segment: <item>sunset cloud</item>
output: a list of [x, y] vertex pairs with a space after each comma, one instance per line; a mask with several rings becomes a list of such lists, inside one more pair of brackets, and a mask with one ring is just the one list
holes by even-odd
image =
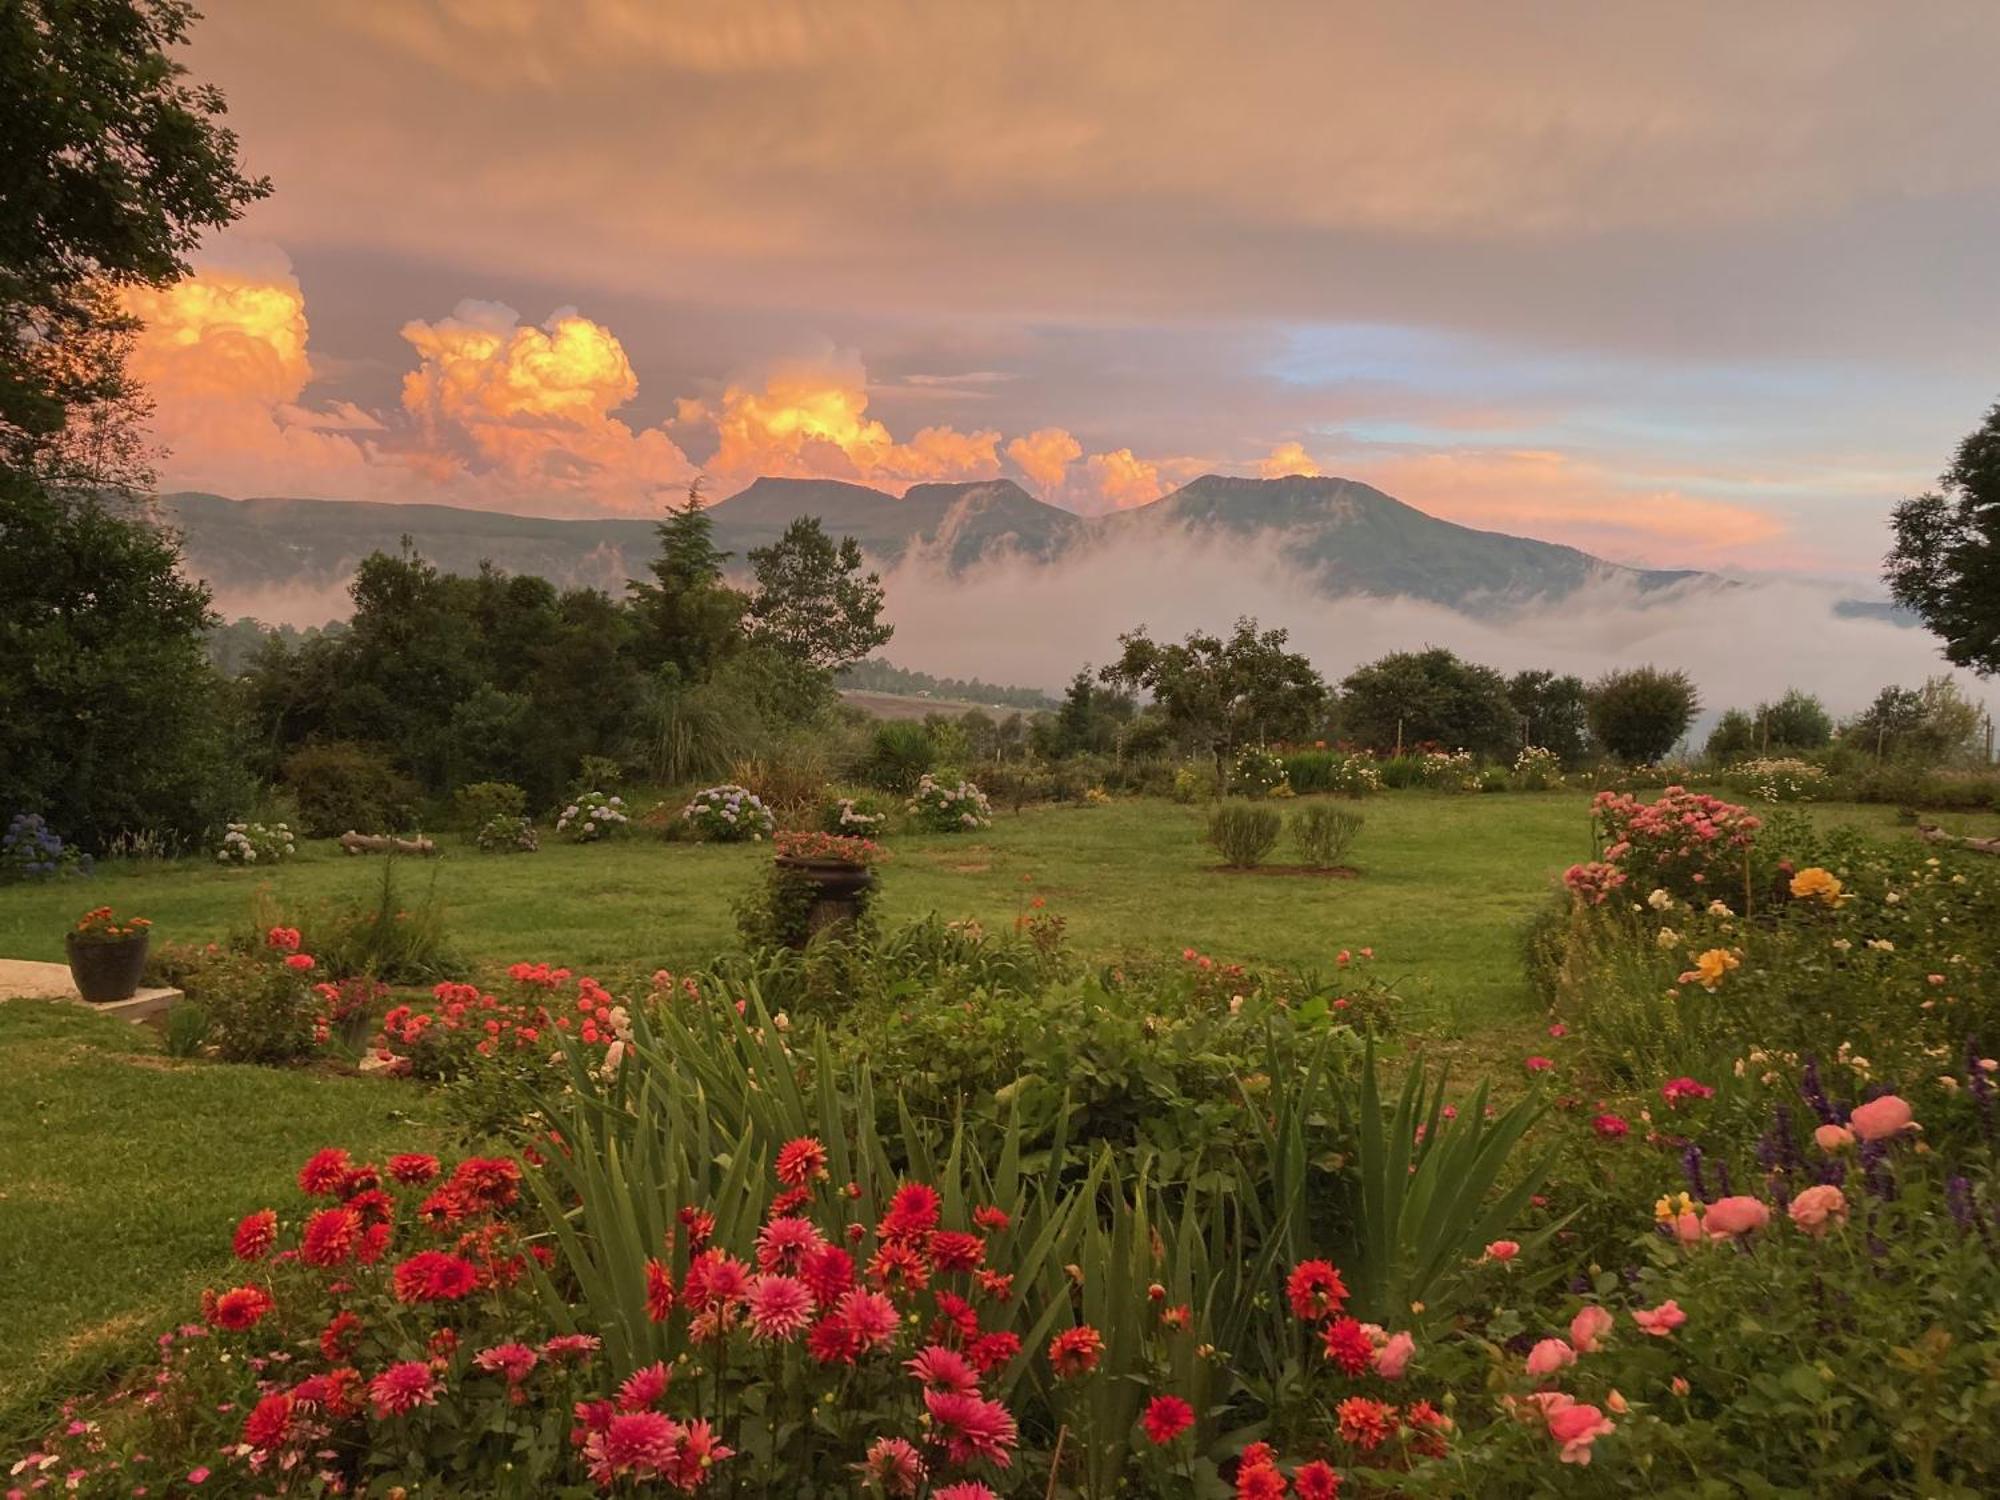
[[717, 403], [681, 402], [680, 422], [713, 425], [718, 445], [706, 468], [727, 490], [761, 475], [832, 478], [871, 484], [899, 492], [920, 481], [993, 479], [1000, 471], [998, 430], [967, 432], [941, 425], [918, 429], [907, 441], [897, 442], [883, 422], [867, 415], [869, 401], [865, 372], [856, 361], [781, 367], [758, 384], [730, 383]]
[[1090, 508], [1106, 510], [1124, 509], [1146, 504], [1161, 497], [1167, 491], [1158, 465], [1136, 456], [1129, 446], [1107, 452], [1090, 455], [1086, 465], [1091, 497], [1097, 503]]
[[1069, 466], [1083, 455], [1083, 446], [1071, 433], [1059, 427], [1046, 427], [1011, 440], [1004, 451], [1029, 480], [1033, 488], [1046, 500], [1055, 498], [1063, 492]]
[[1294, 476], [1318, 477], [1325, 472], [1298, 441], [1286, 441], [1277, 445], [1266, 458], [1258, 462], [1257, 471], [1262, 478], [1279, 478]]

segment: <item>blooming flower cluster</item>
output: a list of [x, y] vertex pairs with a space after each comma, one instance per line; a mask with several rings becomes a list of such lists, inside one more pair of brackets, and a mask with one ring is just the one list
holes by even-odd
[[631, 821], [622, 797], [591, 791], [580, 796], [566, 805], [558, 818], [557, 832], [578, 843], [600, 841], [625, 831]]
[[0, 834], [0, 883], [54, 879], [66, 875], [90, 876], [93, 863], [89, 856], [66, 844], [40, 814], [21, 812], [14, 815]]
[[93, 908], [82, 915], [70, 930], [70, 938], [77, 943], [106, 943], [122, 941], [144, 935], [152, 925], [149, 919], [141, 917], [119, 918], [111, 906], [106, 905]]
[[1643, 889], [1662, 889], [1684, 900], [1702, 899], [1719, 887], [1725, 871], [1735, 870], [1763, 822], [1744, 807], [1678, 786], [1669, 786], [1656, 801], [1642, 802], [1627, 793], [1601, 791], [1593, 800], [1592, 811], [1608, 839], [1601, 859]]
[[831, 834], [815, 831], [785, 831], [775, 835], [776, 853], [782, 859], [863, 866], [875, 864], [887, 858], [887, 850], [869, 838]]
[[681, 812], [682, 823], [698, 837], [712, 842], [759, 841], [771, 834], [775, 827], [775, 817], [756, 794], [739, 785], [726, 784], [698, 791]]
[[446, 981], [434, 986], [430, 1009], [400, 1003], [386, 1013], [378, 1040], [377, 1060], [395, 1071], [410, 1071], [421, 1077], [454, 1078], [490, 1058], [514, 1058], [538, 1067], [555, 1062], [572, 1045], [604, 1049], [604, 1065], [616, 1066], [623, 1045], [631, 1037], [628, 1010], [590, 976], [572, 977], [570, 970], [521, 963], [509, 968], [517, 992], [511, 997], [496, 996], [475, 985]]
[[295, 836], [286, 823], [241, 822], [228, 824], [215, 856], [218, 863], [243, 865], [274, 864], [291, 857], [296, 851]]
[[925, 830], [933, 832], [952, 832], [985, 828], [991, 825], [992, 813], [989, 800], [975, 783], [963, 779], [948, 785], [925, 772], [910, 798], [905, 809]]

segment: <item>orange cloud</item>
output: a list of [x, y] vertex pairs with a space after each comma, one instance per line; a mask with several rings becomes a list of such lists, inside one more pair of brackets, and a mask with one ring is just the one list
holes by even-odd
[[1621, 560], [1668, 562], [1723, 554], [1773, 540], [1786, 532], [1782, 521], [1768, 513], [1621, 478], [1595, 464], [1550, 450], [1455, 450], [1356, 464], [1351, 474], [1420, 509], [1457, 522], [1557, 540]]
[[906, 442], [897, 442], [882, 421], [869, 417], [865, 373], [856, 365], [786, 367], [770, 375], [760, 388], [731, 383], [717, 405], [682, 401], [681, 420], [713, 424], [720, 441], [707, 469], [729, 486], [763, 475], [839, 478], [900, 490], [920, 481], [995, 478], [999, 472], [998, 431], [963, 432], [945, 425], [922, 428]]
[[1086, 467], [1094, 497], [1103, 509], [1125, 509], [1149, 503], [1164, 494], [1166, 488], [1157, 464], [1138, 457], [1127, 447], [1089, 456]]
[[1319, 477], [1325, 472], [1298, 441], [1287, 441], [1277, 445], [1267, 457], [1257, 464], [1259, 475], [1265, 478], [1280, 478], [1292, 476]]
[[499, 304], [465, 300], [446, 320], [406, 323], [401, 334], [417, 353], [420, 365], [403, 379], [403, 404], [423, 441], [412, 461], [435, 480], [497, 482], [520, 499], [556, 494], [612, 509], [649, 510], [692, 477], [692, 466], [670, 436], [657, 429], [635, 430], [610, 414], [637, 394], [637, 380], [620, 342], [609, 329], [567, 308], [556, 311], [540, 328], [522, 325], [513, 310]]
[[1013, 439], [1007, 444], [1006, 453], [1046, 500], [1062, 492], [1070, 463], [1083, 456], [1082, 444], [1067, 431], [1058, 427], [1047, 427]]

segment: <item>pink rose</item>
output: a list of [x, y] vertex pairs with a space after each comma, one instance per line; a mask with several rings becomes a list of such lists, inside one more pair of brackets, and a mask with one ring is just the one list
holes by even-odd
[[1390, 1336], [1377, 1350], [1374, 1357], [1374, 1369], [1377, 1374], [1386, 1380], [1397, 1380], [1402, 1378], [1414, 1354], [1415, 1344], [1413, 1336], [1405, 1330]]
[[1733, 1238], [1767, 1227], [1770, 1217], [1769, 1207], [1759, 1199], [1744, 1194], [1721, 1199], [1708, 1207], [1704, 1222], [1707, 1233], [1712, 1239]]
[[1888, 1138], [1915, 1127], [1911, 1106], [1899, 1096], [1890, 1093], [1853, 1109], [1850, 1120], [1853, 1133], [1866, 1143]]
[[1692, 1244], [1700, 1242], [1703, 1238], [1702, 1220], [1692, 1209], [1678, 1214], [1672, 1222], [1674, 1233], [1678, 1241], [1684, 1244]]
[[1603, 1340], [1613, 1331], [1614, 1319], [1611, 1313], [1600, 1306], [1587, 1305], [1576, 1314], [1569, 1325], [1570, 1343], [1579, 1354], [1595, 1354], [1602, 1348]]
[[1518, 1242], [1510, 1240], [1496, 1240], [1485, 1247], [1485, 1258], [1504, 1263], [1512, 1260], [1518, 1255], [1520, 1247]]
[[1635, 1309], [1632, 1314], [1633, 1320], [1642, 1331], [1649, 1335], [1662, 1338], [1671, 1336], [1674, 1330], [1686, 1322], [1686, 1315], [1678, 1306], [1677, 1301], [1669, 1299], [1653, 1309]]
[[1587, 1465], [1591, 1462], [1591, 1445], [1596, 1438], [1608, 1435], [1615, 1430], [1615, 1425], [1594, 1405], [1575, 1403], [1551, 1412], [1548, 1421], [1550, 1435], [1561, 1447], [1560, 1462]]
[[1576, 1363], [1576, 1352], [1565, 1340], [1558, 1338], [1548, 1338], [1537, 1343], [1530, 1352], [1526, 1364], [1527, 1373], [1533, 1378], [1543, 1378]]
[[1823, 1184], [1810, 1187], [1798, 1194], [1790, 1204], [1789, 1215], [1794, 1225], [1815, 1237], [1824, 1236], [1831, 1221], [1836, 1227], [1846, 1224], [1848, 1205], [1841, 1187]]
[[1823, 1124], [1814, 1131], [1814, 1139], [1817, 1146], [1824, 1152], [1832, 1154], [1852, 1148], [1855, 1138], [1853, 1132], [1844, 1126], [1833, 1124]]

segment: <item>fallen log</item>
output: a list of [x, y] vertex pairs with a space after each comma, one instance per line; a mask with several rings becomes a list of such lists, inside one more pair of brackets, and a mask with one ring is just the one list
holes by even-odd
[[433, 840], [423, 837], [407, 839], [386, 835], [364, 835], [351, 830], [340, 836], [338, 842], [349, 855], [378, 852], [408, 854], [427, 857], [435, 855], [438, 851]]
[[1920, 822], [1918, 826], [1919, 837], [1928, 843], [1942, 846], [1959, 848], [1967, 851], [1991, 855], [2000, 855], [2000, 838], [1977, 838], [1953, 835], [1944, 831], [1936, 825]]

